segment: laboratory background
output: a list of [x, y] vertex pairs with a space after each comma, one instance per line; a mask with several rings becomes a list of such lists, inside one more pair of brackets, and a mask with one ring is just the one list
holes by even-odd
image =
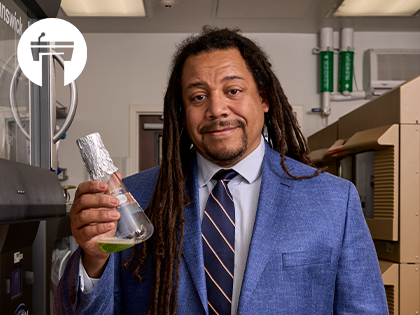
[[[78, 184], [89, 179], [75, 140], [98, 131], [120, 173], [126, 176], [160, 164], [163, 99], [172, 56], [178, 43], [191, 33], [199, 33], [203, 25], [240, 28], [245, 36], [255, 40], [268, 55], [311, 148], [311, 157], [318, 167], [328, 166], [328, 171], [355, 183], [379, 258], [390, 314], [418, 314], [420, 310], [420, 130], [420, 1], [350, 0], [120, 0], [2, 0], [0, 6], [0, 314], [14, 314], [21, 309], [28, 314], [52, 314], [52, 295], [68, 259], [77, 246], [71, 236], [68, 214]], [[56, 57], [40, 57], [46, 78], [42, 87], [32, 84], [20, 70], [16, 55], [18, 41], [29, 24], [41, 19], [54, 17], [69, 21], [83, 34], [87, 47], [87, 61], [83, 71], [73, 84], [64, 86], [64, 60], [71, 60], [71, 49]], [[53, 49], [46, 42], [42, 49]]]

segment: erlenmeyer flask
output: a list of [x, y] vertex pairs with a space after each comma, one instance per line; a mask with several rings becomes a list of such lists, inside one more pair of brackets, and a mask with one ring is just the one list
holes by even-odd
[[100, 238], [98, 242], [101, 250], [108, 253], [117, 252], [133, 246], [148, 239], [153, 233], [154, 229], [152, 224], [141, 207], [115, 173], [117, 169], [114, 165], [98, 133], [94, 133], [81, 138], [76, 141], [86, 167], [91, 179], [108, 183], [108, 189], [105, 193], [113, 196], [119, 199], [119, 204], [116, 209], [119, 211], [120, 215], [118, 222], [117, 229], [114, 237]]

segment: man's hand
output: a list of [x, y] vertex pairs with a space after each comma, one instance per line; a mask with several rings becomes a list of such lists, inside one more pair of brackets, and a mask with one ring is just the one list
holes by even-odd
[[83, 257], [82, 261], [85, 269], [89, 276], [93, 278], [99, 278], [105, 269], [105, 265], [109, 255], [101, 250], [98, 245], [98, 239], [101, 237], [114, 237], [117, 226], [117, 221], [120, 215], [116, 208], [119, 204], [119, 200], [112, 196], [100, 193], [106, 192], [108, 188], [108, 184], [98, 181], [82, 182], [78, 187], [70, 213], [72, 234], [75, 238], [77, 243], [83, 248]]

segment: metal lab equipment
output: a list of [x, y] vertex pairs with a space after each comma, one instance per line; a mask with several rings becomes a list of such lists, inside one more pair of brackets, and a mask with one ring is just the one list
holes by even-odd
[[[41, 315], [50, 314], [51, 267], [55, 244], [62, 242], [57, 240], [70, 235], [69, 221], [66, 215], [66, 204], [62, 188], [57, 176], [57, 143], [69, 127], [76, 111], [77, 95], [75, 83], [71, 87], [71, 100], [64, 123], [56, 131], [55, 66], [56, 61], [63, 67], [64, 62], [60, 56], [47, 56], [42, 64], [43, 83], [42, 87], [30, 82], [20, 70], [16, 56], [17, 46], [23, 32], [33, 23], [44, 18], [56, 18], [61, 0], [1, 0], [3, 11], [8, 10], [22, 28], [13, 28], [0, 18], [0, 209], [0, 314], [19, 314], [24, 313]], [[37, 56], [37, 49], [50, 49], [46, 43], [45, 47], [34, 47], [33, 53]]]
[[59, 182], [55, 173], [41, 168], [6, 160], [0, 158], [0, 172], [2, 176], [0, 183], [0, 267], [0, 308], [3, 314], [20, 314], [19, 311], [34, 313], [33, 300], [34, 281], [43, 275], [35, 270], [33, 262], [41, 253], [32, 253], [33, 244], [41, 220], [59, 217], [65, 215], [66, 210], [64, 196]]

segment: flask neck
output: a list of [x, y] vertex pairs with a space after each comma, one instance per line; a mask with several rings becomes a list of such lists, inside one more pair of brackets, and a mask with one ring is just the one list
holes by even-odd
[[105, 176], [98, 179], [97, 180], [108, 184], [108, 190], [104, 193], [113, 195], [124, 194], [128, 192], [128, 191], [124, 184], [123, 183], [119, 178], [116, 173], [112, 173], [114, 174], [108, 174]]

